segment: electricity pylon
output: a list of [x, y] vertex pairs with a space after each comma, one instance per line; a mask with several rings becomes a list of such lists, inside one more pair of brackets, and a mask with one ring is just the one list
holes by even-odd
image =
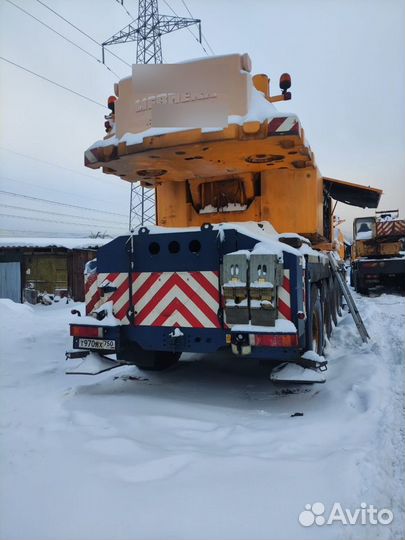
[[[138, 17], [124, 28], [102, 43], [103, 58], [104, 62], [104, 47], [115, 44], [119, 44], [136, 41], [137, 45], [136, 64], [163, 63], [162, 55], [161, 36], [193, 25], [198, 25], [200, 44], [201, 42], [201, 23], [200, 19], [185, 18], [176, 16], [160, 15], [158, 8], [158, 0], [139, 0], [138, 9]], [[154, 224], [156, 220], [155, 201], [155, 188], [143, 188], [138, 180], [131, 184], [129, 229], [133, 230], [138, 224], [143, 225], [148, 222]]]

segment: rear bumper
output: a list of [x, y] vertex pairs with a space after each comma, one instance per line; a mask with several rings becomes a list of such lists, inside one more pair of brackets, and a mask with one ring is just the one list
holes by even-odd
[[[128, 345], [134, 345], [146, 351], [162, 351], [186, 353], [214, 353], [221, 350], [228, 350], [239, 356], [245, 356], [251, 358], [275, 360], [293, 360], [299, 358], [302, 350], [297, 333], [271, 333], [233, 332], [229, 330], [217, 329], [207, 329], [181, 328], [178, 336], [173, 336], [173, 328], [167, 327], [140, 327], [120, 326], [116, 327], [86, 326], [86, 331], [82, 331], [83, 327], [79, 324], [71, 324], [71, 334], [73, 338], [73, 349], [97, 352], [103, 354], [117, 354], [117, 358], [120, 358]], [[103, 345], [114, 342], [114, 348], [100, 348], [98, 341]]]
[[281, 333], [258, 331], [254, 331], [254, 327], [250, 330], [241, 330], [237, 328], [231, 332], [231, 349], [234, 354], [240, 356], [247, 356], [255, 358], [274, 360], [293, 360], [299, 357], [301, 350], [299, 346], [299, 339], [297, 333]]
[[179, 328], [178, 335], [173, 335], [173, 327], [153, 326], [127, 326], [121, 326], [121, 335], [122, 343], [128, 342], [135, 343], [142, 349], [152, 351], [161, 351], [199, 353], [212, 353], [227, 347], [227, 333], [224, 329], [212, 328]]
[[115, 354], [119, 351], [121, 342], [120, 327], [118, 326], [111, 326], [89, 325], [70, 323], [70, 334], [73, 338], [73, 349], [96, 352], [103, 354]]
[[380, 276], [391, 274], [405, 274], [405, 259], [395, 258], [396, 259], [391, 259], [360, 260], [356, 261], [353, 269], [357, 269], [360, 275], [365, 277], [373, 275]]

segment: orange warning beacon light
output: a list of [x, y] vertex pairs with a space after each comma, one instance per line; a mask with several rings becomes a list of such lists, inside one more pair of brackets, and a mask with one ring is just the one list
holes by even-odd
[[108, 101], [108, 110], [109, 108], [114, 115], [115, 112], [115, 103], [117, 99], [117, 97], [113, 96], [109, 96]]
[[284, 96], [284, 100], [288, 100], [291, 99], [291, 93], [287, 91], [291, 86], [291, 77], [289, 73], [283, 73], [280, 77], [279, 85], [281, 90], [282, 90], [282, 95]]

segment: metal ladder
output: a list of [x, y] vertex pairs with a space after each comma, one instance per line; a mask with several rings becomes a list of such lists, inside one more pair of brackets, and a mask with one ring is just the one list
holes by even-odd
[[340, 288], [343, 294], [358, 331], [363, 341], [365, 344], [370, 337], [367, 331], [358, 309], [345, 280], [338, 265], [333, 253], [329, 252], [328, 257], [333, 273], [337, 280]]

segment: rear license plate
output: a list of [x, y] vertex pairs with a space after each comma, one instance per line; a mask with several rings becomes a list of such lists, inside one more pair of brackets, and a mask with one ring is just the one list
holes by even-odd
[[88, 338], [78, 338], [78, 347], [81, 348], [90, 349], [111, 350], [115, 350], [115, 346], [116, 344], [115, 340], [92, 339]]

